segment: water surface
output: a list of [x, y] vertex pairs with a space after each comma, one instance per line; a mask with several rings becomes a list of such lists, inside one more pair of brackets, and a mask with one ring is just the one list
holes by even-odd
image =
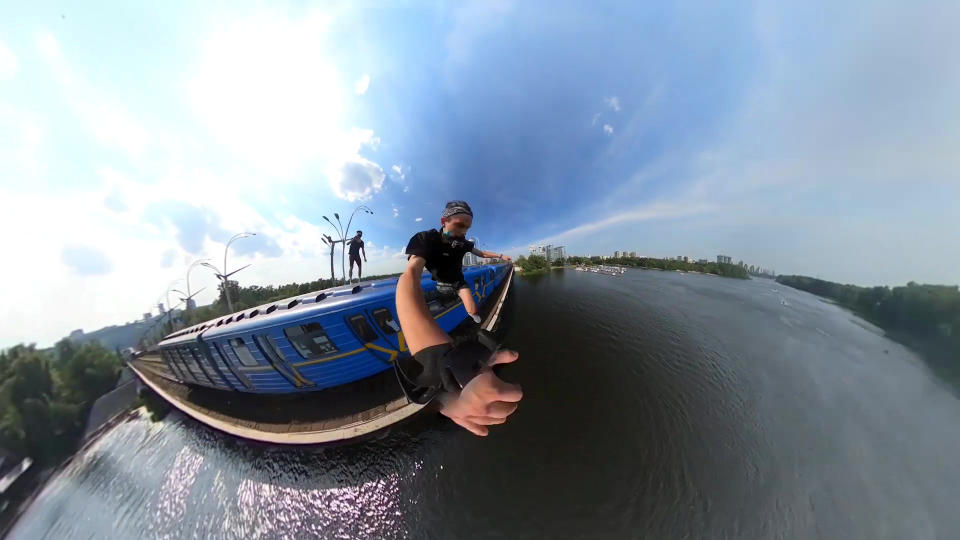
[[517, 280], [509, 311], [506, 344], [521, 351], [520, 361], [502, 371], [505, 378], [522, 384], [526, 395], [516, 415], [482, 440], [441, 419], [420, 419], [375, 441], [339, 448], [276, 448], [234, 440], [174, 413], [158, 424], [136, 415], [104, 436], [47, 486], [11, 534], [13, 539], [114, 538], [640, 538], [945, 538], [960, 530], [955, 503], [959, 494], [960, 402], [913, 354], [846, 310], [768, 280], [744, 281], [692, 274], [631, 270], [622, 278], [570, 271]]

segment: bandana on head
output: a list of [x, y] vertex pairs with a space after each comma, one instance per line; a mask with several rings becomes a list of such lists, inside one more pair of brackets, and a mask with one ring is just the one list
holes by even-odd
[[448, 218], [457, 214], [466, 214], [472, 217], [473, 215], [471, 208], [465, 201], [459, 200], [455, 200], [447, 203], [445, 208], [442, 213], [441, 218]]

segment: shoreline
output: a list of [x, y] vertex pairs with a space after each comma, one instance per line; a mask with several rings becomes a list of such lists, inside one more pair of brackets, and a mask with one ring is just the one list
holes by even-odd
[[95, 443], [114, 427], [129, 418], [140, 410], [143, 406], [135, 405], [116, 414], [92, 432], [83, 440], [78, 448], [60, 463], [49, 468], [40, 471], [34, 480], [35, 484], [28, 488], [28, 494], [18, 504], [17, 508], [13, 510], [9, 520], [6, 524], [0, 524], [0, 540], [4, 540], [13, 530], [20, 519], [29, 509], [38, 497], [52, 480], [63, 473], [65, 469], [71, 465], [76, 458], [85, 452]]

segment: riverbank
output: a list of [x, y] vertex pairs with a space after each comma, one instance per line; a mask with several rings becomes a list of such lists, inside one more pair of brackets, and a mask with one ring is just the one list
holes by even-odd
[[533, 269], [528, 271], [526, 270], [522, 270], [516, 274], [522, 276], [530, 277], [531, 276], [538, 276], [547, 274], [553, 271], [563, 270], [571, 267], [552, 267], [548, 269], [546, 268]]
[[882, 330], [887, 337], [916, 351], [936, 375], [949, 384], [954, 391], [960, 393], [960, 315], [960, 293], [957, 286], [922, 285], [911, 282], [902, 287], [864, 287], [841, 284], [804, 276], [788, 276], [776, 278], [778, 283], [815, 295], [823, 301], [834, 304]]

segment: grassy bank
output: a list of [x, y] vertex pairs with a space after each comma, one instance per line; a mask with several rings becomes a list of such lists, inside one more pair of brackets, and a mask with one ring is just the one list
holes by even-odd
[[836, 283], [805, 276], [778, 276], [776, 282], [817, 295], [847, 309], [885, 331], [888, 337], [917, 351], [936, 374], [960, 390], [960, 291], [957, 286], [933, 285], [923, 285], [912, 282], [900, 287], [864, 287]]

